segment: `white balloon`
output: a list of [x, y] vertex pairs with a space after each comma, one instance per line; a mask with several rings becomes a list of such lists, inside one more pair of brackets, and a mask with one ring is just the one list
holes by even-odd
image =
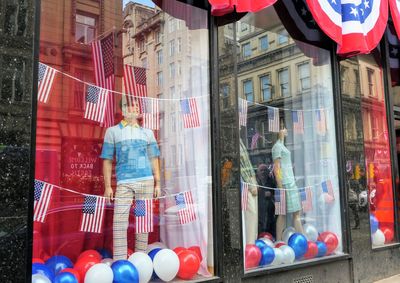
[[100, 262], [107, 264], [109, 266], [111, 266], [113, 262], [113, 259], [109, 258], [105, 258]]
[[286, 228], [283, 232], [282, 236], [282, 240], [286, 243], [288, 243], [288, 241], [291, 235], [292, 235], [297, 232], [296, 231], [295, 228], [294, 228], [290, 226]]
[[156, 248], [160, 248], [162, 249], [167, 248], [166, 245], [160, 242], [154, 242], [150, 244], [149, 244], [146, 251], [147, 254], [152, 250]]
[[113, 272], [110, 266], [105, 263], [99, 263], [94, 265], [87, 271], [84, 281], [86, 283], [112, 283], [113, 281]]
[[283, 253], [281, 249], [277, 248], [273, 248], [275, 255], [274, 259], [271, 264], [272, 265], [279, 265], [283, 263]]
[[168, 249], [161, 249], [155, 256], [153, 262], [154, 270], [158, 277], [162, 280], [166, 282], [170, 281], [175, 278], [176, 274], [178, 273], [179, 267], [180, 265], [178, 256], [172, 250]]
[[287, 264], [293, 263], [295, 259], [295, 253], [293, 249], [290, 246], [284, 245], [278, 248], [283, 252], [283, 258], [282, 263]]
[[[284, 244], [285, 245], [287, 244], [283, 241], [278, 241], [274, 243], [274, 247], [277, 247], [278, 244]], [[283, 245], [281, 245], [281, 246], [282, 246]]]
[[372, 242], [374, 246], [377, 246], [384, 245], [385, 241], [385, 236], [383, 232], [379, 229], [377, 229], [377, 231], [373, 234], [372, 235]]
[[146, 254], [142, 252], [134, 252], [128, 259], [136, 268], [139, 274], [139, 283], [146, 283], [150, 281], [152, 276], [153, 270], [153, 263], [150, 257]]
[[37, 273], [33, 275], [32, 276], [32, 283], [51, 283], [51, 280], [47, 277], [41, 274]]
[[304, 236], [305, 235], [308, 241], [316, 242], [318, 238], [318, 230], [312, 225], [307, 223], [303, 225]]
[[272, 248], [274, 248], [274, 244], [270, 239], [266, 238], [260, 238], [260, 240], [261, 240], [265, 243]]

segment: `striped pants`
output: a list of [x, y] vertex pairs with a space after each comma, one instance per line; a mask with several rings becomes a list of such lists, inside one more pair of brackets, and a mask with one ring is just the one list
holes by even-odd
[[[132, 201], [135, 198], [141, 199], [153, 197], [154, 185], [154, 180], [152, 179], [126, 184], [118, 184], [115, 196], [113, 226], [113, 260], [127, 259], [127, 231], [129, 223], [129, 217]], [[146, 252], [148, 241], [148, 233], [136, 234], [135, 235], [135, 252], [141, 251]]]

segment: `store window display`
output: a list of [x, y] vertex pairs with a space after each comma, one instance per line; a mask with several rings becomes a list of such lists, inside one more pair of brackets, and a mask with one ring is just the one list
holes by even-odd
[[[41, 4], [40, 54], [39, 59], [35, 177], [35, 194], [32, 282], [134, 282], [202, 280], [214, 276], [211, 158], [209, 55], [207, 11], [179, 1], [148, 1], [146, 5], [122, 0], [93, 1], [89, 0], [65, 1], [54, 11], [52, 1], [43, 0]], [[94, 17], [93, 34], [84, 41], [76, 41], [74, 17], [83, 12]], [[171, 80], [157, 85], [158, 74], [168, 72], [169, 65], [176, 63], [183, 70]], [[179, 52], [164, 62], [159, 60], [159, 54], [167, 53], [171, 41], [180, 42]], [[177, 28], [168, 30], [168, 23]]]

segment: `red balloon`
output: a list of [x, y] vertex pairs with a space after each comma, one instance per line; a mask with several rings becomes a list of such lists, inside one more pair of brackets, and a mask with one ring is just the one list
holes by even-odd
[[310, 259], [315, 258], [318, 254], [318, 248], [317, 244], [311, 241], [308, 241], [308, 248], [306, 254], [304, 254], [304, 258], [306, 259]]
[[384, 227], [382, 230], [383, 233], [385, 237], [385, 244], [391, 243], [394, 237], [394, 234], [393, 229], [392, 229], [388, 227]]
[[44, 264], [45, 263], [42, 259], [38, 258], [32, 258], [32, 263], [40, 263]]
[[127, 253], [128, 259], [134, 252], [132, 249], [128, 248]]
[[102, 258], [102, 257], [100, 253], [98, 251], [94, 250], [87, 250], [83, 252], [79, 255], [79, 256], [77, 260], [78, 261], [82, 258], [94, 258], [99, 259], [100, 262]]
[[286, 245], [286, 243], [282, 241], [277, 242], [275, 244], [275, 248], [278, 248], [284, 245]]
[[184, 250], [179, 253], [178, 256], [180, 264], [179, 269], [177, 275], [180, 278], [185, 280], [189, 280], [193, 278], [197, 273], [200, 267], [200, 260], [196, 253], [194, 251], [190, 250]]
[[260, 233], [264, 236], [261, 237], [266, 238], [267, 238], [271, 240], [272, 241], [274, 241], [274, 239], [272, 235], [273, 234], [267, 233], [269, 232]]
[[258, 266], [262, 256], [261, 251], [256, 245], [252, 244], [247, 244], [245, 250], [245, 268], [247, 269], [252, 268]]
[[189, 247], [188, 250], [190, 250], [196, 253], [200, 260], [201, 263], [203, 258], [201, 252], [201, 251], [199, 246], [191, 246], [193, 247]]
[[87, 257], [83, 257], [77, 261], [74, 267], [78, 272], [80, 276], [80, 278], [85, 278], [86, 272], [94, 265], [101, 262], [101, 260], [97, 258], [93, 257], [91, 257], [85, 256]]
[[172, 250], [178, 255], [183, 251], [187, 250], [183, 247], [177, 247]]
[[334, 252], [337, 247], [339, 243], [337, 236], [334, 233], [330, 232], [326, 231], [328, 232], [324, 232], [319, 235], [318, 240], [323, 242], [325, 243], [327, 247], [327, 251], [326, 255], [328, 255]]
[[78, 282], [82, 282], [81, 281], [80, 277], [81, 278], [79, 273], [76, 269], [72, 268], [66, 268], [62, 270], [61, 269], [60, 273], [67, 272], [68, 272], [74, 275], [76, 278]]

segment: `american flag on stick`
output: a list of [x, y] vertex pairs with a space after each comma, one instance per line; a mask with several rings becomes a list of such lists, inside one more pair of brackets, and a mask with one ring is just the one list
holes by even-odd
[[53, 185], [45, 183], [41, 181], [35, 179], [34, 184], [34, 221], [40, 222], [44, 223], [47, 212], [50, 202], [53, 191]]
[[247, 100], [240, 98], [239, 99], [238, 109], [239, 113], [239, 126], [247, 126], [247, 113], [248, 107]]
[[315, 113], [316, 117], [317, 133], [321, 135], [325, 135], [326, 131], [326, 117], [325, 110], [321, 109], [320, 110], [316, 110]]
[[104, 216], [104, 212], [106, 200], [105, 198], [100, 196], [86, 195], [84, 199], [80, 229], [80, 231], [84, 232], [101, 233]]
[[114, 125], [114, 97], [113, 93], [115, 81], [114, 68], [113, 55], [114, 41], [113, 32], [109, 35], [100, 40], [96, 40], [92, 42], [92, 47], [94, 68], [95, 78], [96, 85], [100, 87], [111, 91], [107, 97], [104, 117], [104, 121], [100, 126], [109, 127]]
[[248, 208], [248, 201], [249, 185], [247, 183], [241, 182], [241, 203], [242, 211], [246, 211]]
[[268, 123], [269, 131], [272, 132], [279, 132], [280, 128], [279, 122], [279, 109], [274, 107], [268, 107]]
[[189, 190], [188, 192], [181, 193], [175, 196], [175, 198], [176, 204], [178, 208], [178, 212], [179, 220], [180, 224], [184, 224], [192, 222], [196, 220], [196, 213], [192, 194]]
[[154, 130], [159, 130], [159, 103], [158, 99], [154, 98], [142, 98], [143, 114], [143, 127], [146, 128]]
[[304, 126], [303, 111], [297, 110], [293, 111], [292, 112], [293, 127], [294, 133], [300, 134], [303, 134], [304, 132]]
[[331, 180], [326, 180], [328, 181], [323, 181], [321, 184], [322, 193], [326, 193], [330, 196], [331, 196], [332, 199], [334, 199], [334, 193], [332, 184]]
[[124, 65], [124, 79], [125, 91], [127, 94], [127, 98], [126, 96], [128, 106], [132, 106], [139, 102], [140, 113], [144, 113], [144, 106], [143, 104], [145, 100], [141, 98], [148, 97], [147, 88], [147, 82], [146, 69], [141, 67], [137, 67], [129, 65]]
[[104, 120], [105, 111], [108, 95], [108, 91], [105, 89], [90, 85], [87, 87], [85, 110], [84, 118], [87, 119], [102, 123]]
[[303, 212], [307, 212], [312, 210], [312, 187], [308, 186], [309, 187], [302, 188], [299, 190], [300, 196]]
[[148, 233], [153, 232], [153, 206], [152, 199], [142, 199], [140, 200], [136, 200], [135, 203], [134, 213], [135, 215], [135, 224], [136, 222], [135, 229], [136, 233], [140, 234], [141, 233]]
[[191, 97], [193, 98], [189, 98], [183, 99], [181, 101], [181, 110], [183, 118], [184, 126], [184, 128], [195, 128], [200, 126], [200, 122], [198, 110], [197, 106], [197, 102], [195, 97]]
[[42, 63], [39, 63], [38, 84], [38, 101], [45, 103], [47, 103], [54, 80], [56, 72], [56, 70]]
[[275, 215], [285, 215], [286, 213], [286, 201], [285, 190], [283, 189], [279, 189], [275, 191], [274, 199], [275, 201]]

